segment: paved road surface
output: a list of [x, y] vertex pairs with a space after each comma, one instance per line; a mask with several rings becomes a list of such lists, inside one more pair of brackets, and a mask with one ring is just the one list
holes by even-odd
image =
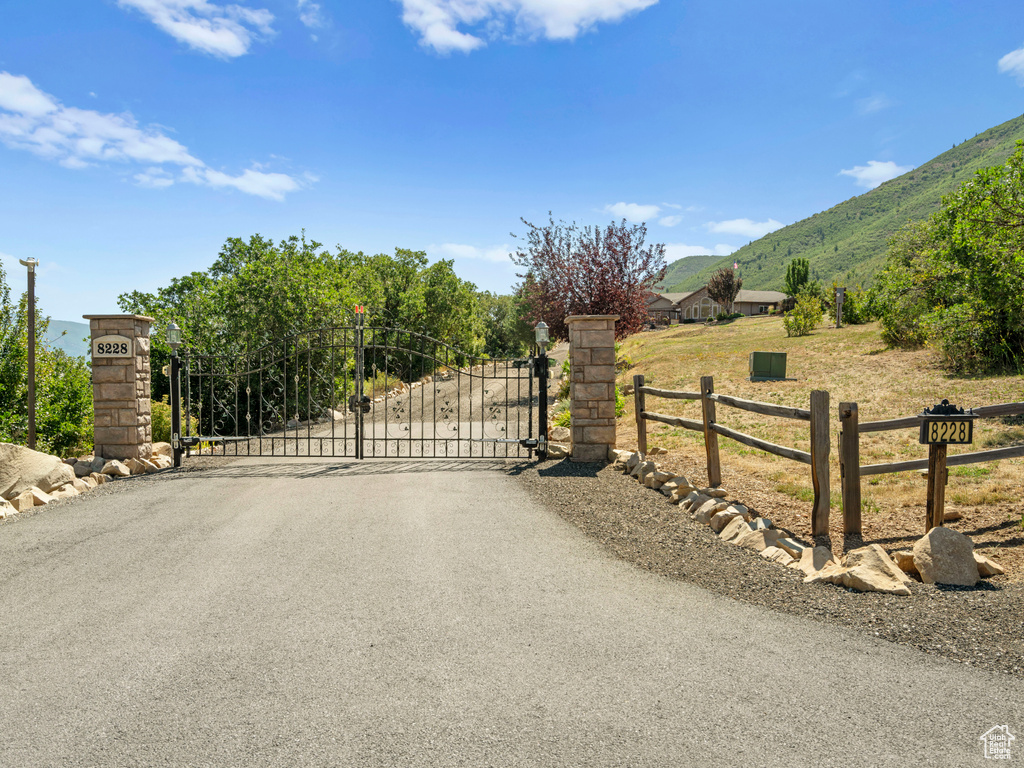
[[1024, 761], [1024, 681], [974, 670], [849, 632], [777, 615], [637, 570], [615, 559], [562, 520], [527, 499], [511, 477], [492, 463], [423, 462], [406, 465], [261, 459], [210, 472], [135, 478], [0, 526], [0, 714], [0, 765], [7, 766], [864, 766], [987, 766], [978, 737], [993, 725], [1009, 724]]

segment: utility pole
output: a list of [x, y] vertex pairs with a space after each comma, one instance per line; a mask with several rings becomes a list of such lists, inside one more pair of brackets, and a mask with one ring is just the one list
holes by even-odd
[[37, 259], [18, 260], [23, 266], [27, 267], [28, 293], [27, 317], [28, 343], [28, 401], [27, 405], [28, 415], [28, 432], [27, 445], [29, 449], [36, 450], [35, 397], [35, 359], [36, 341], [35, 318], [35, 269], [38, 264]]

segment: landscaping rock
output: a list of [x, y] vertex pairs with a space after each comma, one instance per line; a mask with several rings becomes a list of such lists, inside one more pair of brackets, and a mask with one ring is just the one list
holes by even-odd
[[26, 490], [10, 500], [10, 502], [18, 512], [23, 512], [35, 506], [35, 499], [31, 490]]
[[90, 490], [98, 485], [97, 481], [96, 481], [92, 475], [89, 475], [84, 477], [80, 478], [80, 481], [86, 484]]
[[648, 450], [647, 455], [650, 456], [655, 456], [668, 454], [668, 450], [663, 448], [657, 447], [653, 447]]
[[808, 547], [792, 538], [783, 538], [778, 540], [776, 546], [777, 546], [785, 551], [792, 557], [797, 560], [801, 558], [803, 551]]
[[882, 547], [874, 543], [867, 546], [855, 549], [846, 554], [843, 563], [845, 569], [842, 575], [843, 586], [863, 592], [870, 591], [901, 595], [911, 595], [908, 585], [910, 578], [891, 560]]
[[743, 518], [738, 512], [726, 505], [724, 508], [712, 515], [708, 524], [716, 533], [720, 533], [729, 522], [731, 520], [736, 517]]
[[984, 577], [988, 577], [996, 575], [1002, 575], [1006, 572], [1002, 566], [989, 558], [974, 550], [973, 555], [979, 571], [979, 576]]
[[95, 472], [90, 475], [90, 478], [94, 480], [97, 485], [101, 485], [107, 482], [109, 478], [108, 476], [99, 472]]
[[732, 542], [741, 536], [752, 531], [750, 524], [745, 521], [741, 516], [735, 516], [724, 527], [719, 534], [719, 538], [727, 542]]
[[913, 546], [914, 561], [923, 582], [952, 585], [974, 586], [979, 578], [979, 571], [973, 555], [973, 542], [969, 537], [945, 527], [940, 526], [932, 529]]
[[75, 464], [73, 468], [75, 475], [80, 478], [89, 474], [93, 471], [91, 463], [92, 460], [90, 456], [89, 460], [78, 460]]
[[27, 492], [32, 494], [35, 506], [42, 506], [54, 500], [53, 496], [36, 487], [33, 487]]
[[658, 469], [654, 461], [646, 461], [640, 462], [631, 474], [639, 479], [642, 484], [647, 476], [654, 473]]
[[641, 461], [641, 457], [638, 452], [634, 452], [628, 457], [626, 464], [626, 471], [632, 474], [632, 472]]
[[823, 583], [841, 584], [843, 576], [847, 569], [835, 562], [830, 560], [819, 570], [815, 571], [804, 578], [804, 583], [808, 584]]
[[678, 491], [680, 497], [685, 495], [691, 491], [695, 490], [688, 480], [683, 476], [676, 476], [665, 482], [660, 490], [664, 494], [670, 497]]
[[71, 498], [79, 495], [79, 492], [77, 491], [72, 483], [69, 483], [54, 491], [50, 494], [56, 499]]
[[807, 576], [811, 576], [821, 570], [828, 562], [834, 562], [832, 553], [828, 548], [821, 546], [810, 548], [810, 547], [803, 549], [799, 562], [799, 569]]
[[571, 439], [571, 432], [569, 428], [562, 426], [552, 426], [549, 430], [549, 440], [553, 442], [562, 443], [568, 443]]
[[76, 476], [74, 470], [59, 458], [20, 446], [7, 443], [0, 443], [0, 496], [10, 499], [33, 487], [37, 487], [46, 492], [53, 490], [70, 481]]
[[759, 530], [772, 529], [773, 525], [770, 520], [762, 517], [757, 517], [752, 520], [751, 523], [754, 529], [755, 530]]
[[570, 450], [568, 446], [553, 442], [549, 442], [548, 447], [547, 458], [550, 460], [564, 459], [570, 456]]
[[702, 494], [698, 491], [694, 490], [685, 495], [676, 500], [683, 512], [695, 510], [694, 504], [698, 507], [710, 498]]
[[905, 573], [912, 574], [918, 574], [917, 566], [914, 564], [913, 553], [909, 551], [895, 551], [891, 556], [896, 565]]
[[79, 493], [84, 493], [90, 490], [91, 486], [86, 483], [82, 478], [76, 478], [70, 485]]
[[[169, 442], [155, 442], [152, 447], [154, 456], [164, 456], [173, 459], [173, 448]], [[334, 421], [338, 420], [338, 416], [337, 412], [332, 412], [335, 416]]]
[[121, 462], [117, 460], [111, 460], [106, 463], [101, 471], [102, 474], [112, 477], [128, 477], [132, 474], [130, 469]]
[[[731, 542], [738, 546], [760, 552], [770, 546], [774, 546], [776, 542], [782, 535], [779, 531], [772, 529], [761, 529], [757, 530], [750, 530], [742, 534]], [[749, 526], [748, 522], [743, 524]]]
[[718, 488], [707, 488], [702, 491], [707, 495], [714, 498], [725, 498], [728, 494], [724, 489]]
[[782, 565], [787, 566], [795, 562], [794, 558], [785, 551], [781, 549], [777, 546], [773, 545], [767, 547], [760, 552], [761, 557], [771, 561], [779, 563]]
[[676, 477], [675, 473], [667, 471], [660, 470], [653, 473], [655, 479], [663, 484], [675, 478]]
[[0, 520], [12, 515], [17, 514], [18, 510], [8, 501], [6, 499], [0, 498]]
[[[706, 497], [701, 497], [705, 499], [698, 507], [696, 503], [690, 507], [693, 511], [692, 518], [700, 524], [709, 525], [714, 515], [721, 511], [727, 506], [719, 500]], [[720, 532], [720, 527], [716, 532]]]
[[153, 464], [160, 469], [164, 469], [173, 467], [173, 459], [163, 455], [154, 455], [148, 460]]

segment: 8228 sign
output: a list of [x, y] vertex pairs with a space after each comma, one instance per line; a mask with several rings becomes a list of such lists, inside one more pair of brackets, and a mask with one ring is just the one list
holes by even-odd
[[92, 358], [106, 358], [133, 357], [133, 348], [132, 339], [124, 336], [116, 335], [108, 335], [94, 339], [92, 343]]
[[973, 442], [973, 419], [965, 419], [945, 418], [943, 419], [926, 419], [921, 423], [920, 444], [969, 444]]

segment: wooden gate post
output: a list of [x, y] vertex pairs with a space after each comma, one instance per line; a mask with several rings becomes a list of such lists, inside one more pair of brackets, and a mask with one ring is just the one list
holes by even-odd
[[702, 409], [705, 445], [706, 449], [708, 482], [709, 487], [716, 487], [721, 485], [721, 474], [720, 459], [717, 433], [710, 426], [715, 423], [716, 415], [715, 402], [708, 397], [714, 393], [713, 376], [705, 376], [700, 379]]
[[929, 461], [925, 533], [944, 524], [944, 508], [945, 488], [947, 477], [946, 461], [947, 457], [947, 444], [931, 443], [929, 447]]
[[812, 536], [827, 536], [829, 529], [830, 499], [829, 464], [830, 441], [829, 436], [829, 392], [821, 390], [813, 390], [810, 396], [810, 429], [812, 480], [814, 492], [814, 501], [812, 511]]
[[647, 452], [647, 440], [646, 421], [642, 415], [645, 409], [645, 396], [641, 389], [644, 386], [645, 378], [641, 373], [633, 376], [634, 390], [634, 401], [638, 438], [638, 451], [641, 457], [645, 457]]
[[859, 426], [858, 405], [854, 402], [844, 402], [839, 404], [840, 433], [839, 442], [839, 452], [843, 514], [844, 535], [862, 534], [860, 469], [859, 460]]

